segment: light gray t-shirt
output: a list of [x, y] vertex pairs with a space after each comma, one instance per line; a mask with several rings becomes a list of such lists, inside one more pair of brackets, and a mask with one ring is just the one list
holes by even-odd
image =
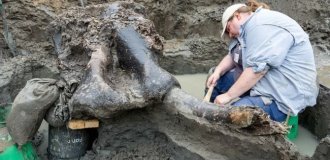
[[315, 105], [318, 92], [317, 76], [312, 47], [310, 43], [308, 35], [305, 33], [298, 23], [289, 17], [279, 12], [278, 12], [260, 8], [241, 26], [240, 35], [237, 39], [242, 47], [242, 60], [243, 68], [252, 67], [253, 71], [257, 73], [258, 72], [267, 71], [264, 77], [251, 89], [250, 94], [252, 96], [262, 95], [274, 99], [282, 112], [287, 113], [291, 112], [291, 114], [296, 115], [306, 107]]

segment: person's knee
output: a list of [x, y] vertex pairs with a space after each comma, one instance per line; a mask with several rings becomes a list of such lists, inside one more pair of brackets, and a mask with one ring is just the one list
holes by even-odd
[[241, 98], [243, 99], [241, 99], [237, 101], [232, 103], [231, 105], [234, 106], [238, 107], [239, 106], [251, 106], [252, 105], [251, 101], [250, 101], [247, 99]]
[[244, 96], [245, 97], [241, 97], [238, 101], [232, 103], [231, 105], [236, 106], [254, 106], [263, 107], [259, 105], [261, 104], [260, 103], [258, 97]]

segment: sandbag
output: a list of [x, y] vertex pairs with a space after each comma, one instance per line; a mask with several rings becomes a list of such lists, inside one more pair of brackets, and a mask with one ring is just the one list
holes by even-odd
[[52, 104], [58, 99], [59, 95], [59, 91], [56, 85], [56, 80], [52, 79], [45, 78], [41, 79], [37, 78], [35, 79], [28, 80], [26, 85], [19, 93], [16, 97], [13, 103], [12, 109], [7, 118], [6, 122], [8, 130], [13, 139], [13, 141], [19, 145], [23, 145], [29, 140], [31, 140], [37, 131], [40, 126], [43, 119], [47, 111]]

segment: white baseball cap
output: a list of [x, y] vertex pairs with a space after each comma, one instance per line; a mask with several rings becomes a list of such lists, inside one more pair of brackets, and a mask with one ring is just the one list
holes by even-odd
[[239, 8], [246, 6], [245, 4], [239, 3], [240, 4], [236, 4], [232, 5], [226, 9], [224, 13], [223, 12], [222, 21], [222, 25], [223, 29], [221, 35], [222, 38], [225, 38], [224, 35], [228, 35], [227, 36], [229, 35], [225, 34], [226, 28], [228, 21]]

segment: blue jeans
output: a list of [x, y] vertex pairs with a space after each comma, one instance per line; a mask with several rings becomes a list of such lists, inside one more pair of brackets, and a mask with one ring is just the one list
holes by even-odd
[[[233, 106], [256, 106], [262, 108], [265, 112], [269, 114], [271, 119], [275, 121], [281, 122], [285, 120], [287, 115], [282, 112], [278, 109], [277, 105], [274, 100], [273, 100], [271, 104], [267, 105], [266, 106], [260, 96], [249, 96], [249, 91], [240, 96], [239, 100], [231, 104]], [[227, 92], [231, 86], [235, 83], [234, 77], [234, 73], [233, 71], [229, 71], [222, 76], [221, 76], [213, 90], [210, 101], [214, 103], [215, 98], [219, 95]]]

